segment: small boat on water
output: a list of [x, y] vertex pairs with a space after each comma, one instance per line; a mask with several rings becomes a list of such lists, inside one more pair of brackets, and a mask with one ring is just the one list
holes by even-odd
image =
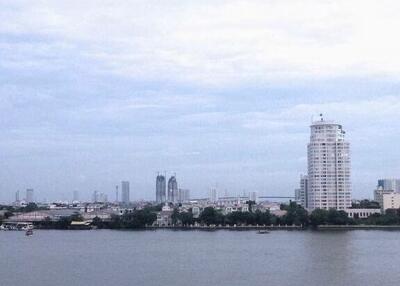
[[27, 231], [26, 229], [25, 235], [28, 236], [32, 236], [33, 234], [33, 229], [28, 229]]
[[258, 234], [267, 234], [270, 232], [267, 230], [260, 230], [259, 229]]

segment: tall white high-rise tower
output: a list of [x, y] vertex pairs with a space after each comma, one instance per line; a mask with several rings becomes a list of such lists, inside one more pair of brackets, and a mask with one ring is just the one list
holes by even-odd
[[308, 145], [308, 177], [309, 183], [308, 188], [307, 205], [310, 210], [318, 208], [323, 209], [332, 209], [342, 210], [351, 207], [351, 179], [350, 144], [345, 139], [345, 132], [340, 125], [330, 121], [325, 121], [321, 115], [320, 120], [312, 123], [310, 141]]

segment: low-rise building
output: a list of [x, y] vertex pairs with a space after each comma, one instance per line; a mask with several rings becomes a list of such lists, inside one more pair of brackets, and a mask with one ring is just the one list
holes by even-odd
[[153, 225], [158, 226], [171, 226], [172, 224], [172, 219], [173, 209], [167, 205], [163, 206], [161, 211], [157, 213], [157, 218]]
[[365, 208], [350, 208], [345, 210], [349, 218], [367, 218], [372, 215], [375, 214], [381, 214], [381, 209]]
[[63, 218], [68, 217], [77, 213], [78, 213], [78, 211], [73, 209], [61, 209], [59, 210], [50, 210], [36, 211], [24, 213], [17, 213], [13, 216], [10, 217], [5, 221], [10, 222], [38, 222], [43, 221], [47, 219], [49, 219], [52, 221], [58, 221]]
[[102, 211], [95, 211], [86, 213], [82, 213], [82, 216], [85, 221], [90, 221], [94, 219], [96, 217], [102, 220], [103, 221], [110, 221], [112, 216], [117, 214], [119, 213], [114, 213], [113, 211], [109, 210], [106, 210]]

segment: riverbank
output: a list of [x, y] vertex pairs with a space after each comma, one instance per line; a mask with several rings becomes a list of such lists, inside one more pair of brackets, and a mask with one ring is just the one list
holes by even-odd
[[316, 230], [322, 230], [320, 231], [329, 230], [400, 230], [400, 225], [319, 225]]
[[161, 229], [184, 230], [210, 230], [208, 231], [217, 230], [234, 230], [238, 231], [255, 230], [304, 230], [305, 228], [301, 226], [291, 225], [272, 225], [270, 226], [151, 226], [144, 228], [147, 229], [154, 230]]

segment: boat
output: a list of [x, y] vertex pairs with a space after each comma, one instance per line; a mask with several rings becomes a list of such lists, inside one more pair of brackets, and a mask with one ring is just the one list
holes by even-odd
[[17, 226], [17, 228], [23, 231], [26, 231], [30, 229], [33, 229], [33, 224], [29, 223], [19, 223]]
[[267, 230], [260, 230], [259, 229], [258, 234], [267, 234], [270, 232]]
[[25, 235], [28, 236], [32, 236], [33, 234], [33, 229], [28, 229], [27, 231], [26, 229]]

